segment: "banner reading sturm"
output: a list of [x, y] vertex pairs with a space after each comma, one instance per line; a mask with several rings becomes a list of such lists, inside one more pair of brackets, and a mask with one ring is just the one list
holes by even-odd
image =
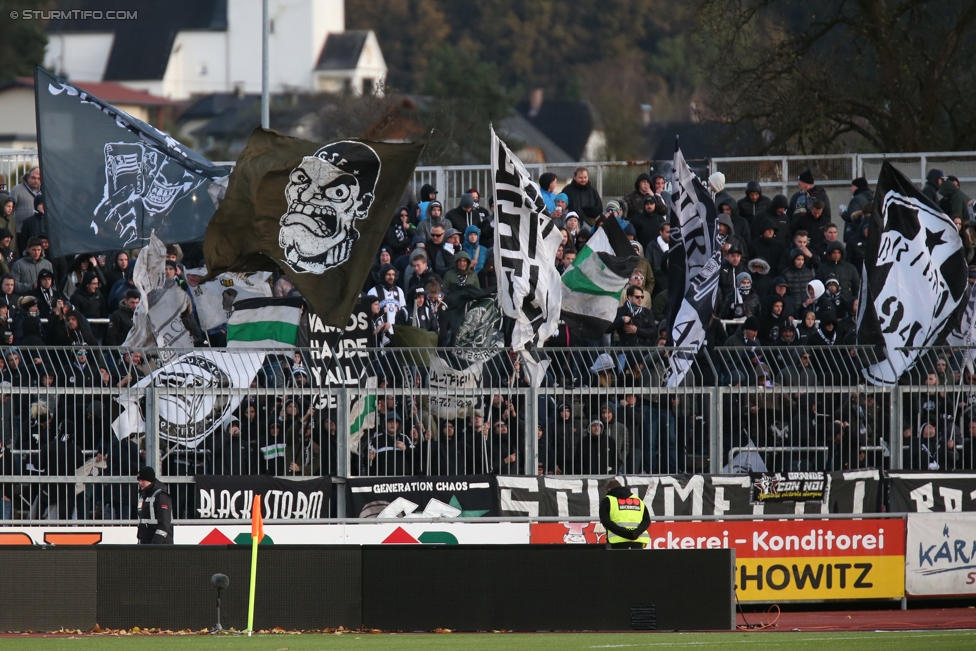
[[498, 514], [496, 477], [488, 475], [466, 475], [453, 477], [350, 478], [346, 481], [349, 491], [347, 517], [410, 518], [448, 518], [494, 516]]
[[198, 518], [251, 520], [251, 507], [256, 493], [262, 495], [263, 517], [270, 520], [304, 520], [328, 518], [331, 489], [331, 477], [323, 477], [297, 481], [262, 475], [246, 476], [219, 476], [195, 475], [195, 481], [197, 493]]
[[[691, 475], [624, 477], [625, 485], [644, 501], [652, 515], [726, 515], [813, 513], [870, 513], [876, 511], [880, 476], [877, 470], [829, 473], [823, 502], [771, 503], [751, 504], [751, 481], [749, 475]], [[541, 477], [498, 477], [500, 516], [582, 516], [599, 517], [599, 503], [603, 496], [603, 484], [607, 478], [575, 478]]]

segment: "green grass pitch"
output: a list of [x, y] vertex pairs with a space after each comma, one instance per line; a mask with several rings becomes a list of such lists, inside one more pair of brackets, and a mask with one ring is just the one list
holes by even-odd
[[0, 639], [0, 647], [5, 651], [191, 651], [278, 651], [379, 650], [428, 651], [449, 650], [472, 651], [573, 650], [632, 649], [704, 651], [708, 650], [789, 651], [918, 651], [976, 650], [976, 631], [852, 632], [833, 633], [799, 632], [726, 633], [698, 634], [629, 633], [583, 634], [561, 633], [521, 634], [364, 634], [351, 632], [340, 635], [310, 634], [297, 635], [283, 634], [253, 636], [131, 636], [5, 637]]

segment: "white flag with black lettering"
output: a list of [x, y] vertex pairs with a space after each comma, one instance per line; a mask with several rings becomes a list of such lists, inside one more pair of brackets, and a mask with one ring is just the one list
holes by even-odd
[[709, 192], [688, 166], [680, 149], [676, 144], [673, 164], [672, 205], [670, 212], [671, 236], [669, 255], [669, 345], [686, 350], [675, 351], [671, 356], [672, 373], [668, 380], [668, 386], [679, 386], [691, 367], [695, 356], [705, 340], [706, 332], [714, 309], [720, 275], [722, 248], [725, 238], [718, 233], [716, 208]]
[[863, 274], [857, 329], [858, 344], [875, 345], [887, 358], [863, 370], [865, 378], [875, 385], [893, 385], [901, 375], [915, 364], [922, 348], [941, 343], [950, 330], [958, 325], [958, 319], [965, 308], [964, 299], [968, 276], [968, 268], [961, 239], [952, 220], [922, 194], [915, 185], [892, 165], [885, 160], [879, 176]]
[[545, 208], [545, 203], [522, 163], [497, 136], [491, 127], [491, 159], [496, 218], [495, 237], [495, 261], [498, 289], [503, 313], [516, 320], [511, 343], [514, 350], [522, 350], [529, 346], [539, 346], [555, 333], [561, 309], [561, 291], [560, 276], [555, 266], [556, 252], [561, 243], [561, 235]]

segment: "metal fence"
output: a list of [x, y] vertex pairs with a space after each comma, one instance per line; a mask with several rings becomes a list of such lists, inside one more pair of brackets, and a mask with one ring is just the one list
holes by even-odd
[[[715, 158], [709, 160], [709, 172], [722, 171], [726, 176], [727, 189], [735, 196], [743, 195], [747, 182], [754, 180], [762, 182], [766, 195], [783, 194], [789, 197], [796, 189], [796, 181], [800, 172], [810, 167], [819, 185], [827, 190], [832, 206], [846, 204], [850, 198], [850, 180], [863, 175], [871, 182], [877, 178], [882, 161], [887, 159], [917, 183], [922, 184], [929, 169], [938, 168], [948, 175], [957, 176], [964, 191], [971, 196], [976, 196], [976, 152], [964, 152], [949, 152], [823, 155], [819, 156], [782, 156]], [[526, 169], [536, 181], [543, 172], [555, 172], [559, 189], [570, 182], [576, 166], [585, 165], [590, 172], [590, 180], [604, 199], [619, 198], [632, 191], [637, 174], [649, 168], [651, 161], [613, 161], [549, 164], [525, 164]], [[469, 189], [475, 188], [485, 197], [491, 192], [490, 166], [486, 165], [420, 166], [414, 172], [414, 185], [417, 190], [424, 184], [431, 184], [439, 190], [440, 199], [449, 209]], [[0, 149], [0, 173], [6, 174], [10, 186], [14, 185], [30, 167], [37, 164], [37, 152], [33, 150]], [[217, 164], [233, 166], [235, 161], [225, 161]]]
[[[264, 474], [295, 478], [330, 475], [334, 477], [468, 474], [600, 476], [611, 474], [737, 473], [749, 470], [837, 470], [869, 467], [954, 470], [976, 468], [976, 381], [967, 349], [926, 349], [899, 387], [865, 385], [860, 370], [884, 362], [869, 348], [839, 347], [729, 347], [699, 354], [683, 382], [670, 388], [672, 348], [540, 349], [540, 361], [547, 373], [541, 387], [531, 387], [526, 361], [500, 349], [393, 349], [344, 351], [344, 356], [324, 360], [309, 349], [286, 354], [221, 349], [185, 351], [193, 357], [154, 373], [163, 364], [153, 355], [107, 348], [6, 350], [0, 370], [0, 429], [4, 515], [18, 519], [128, 519], [134, 516], [136, 489], [133, 477], [141, 465], [152, 465], [172, 489], [178, 518], [195, 516], [193, 482], [196, 475]], [[323, 377], [343, 377], [346, 384], [322, 386]], [[330, 365], [346, 365], [338, 374]]]
[[976, 191], [976, 152], [963, 152], [898, 153], [890, 154], [856, 154], [809, 156], [753, 157], [712, 158], [709, 162], [710, 173], [721, 172], [726, 175], [726, 189], [735, 196], [743, 195], [748, 181], [760, 181], [766, 196], [782, 194], [788, 197], [797, 190], [796, 183], [800, 173], [809, 167], [818, 184], [826, 189], [835, 214], [839, 214], [839, 206], [847, 204], [851, 198], [850, 187], [851, 179], [864, 176], [872, 185], [877, 178], [883, 161], [887, 160], [917, 184], [922, 185], [929, 170], [933, 168], [941, 169], [944, 174], [957, 176], [964, 191], [972, 197]]
[[0, 174], [3, 174], [7, 179], [8, 188], [11, 188], [21, 181], [22, 179], [32, 167], [38, 165], [38, 156], [36, 150], [0, 148]]

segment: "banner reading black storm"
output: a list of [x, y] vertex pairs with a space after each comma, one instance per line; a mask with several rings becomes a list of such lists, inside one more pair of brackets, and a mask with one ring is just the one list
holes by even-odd
[[[751, 498], [751, 481], [749, 475], [691, 475], [623, 477], [625, 485], [644, 501], [652, 515], [726, 515], [816, 513], [871, 513], [877, 511], [880, 476], [877, 470], [829, 473], [823, 502], [771, 503], [753, 504]], [[500, 516], [582, 516], [599, 517], [599, 504], [604, 495], [603, 485], [607, 478], [562, 478], [546, 476], [542, 477], [498, 477]]]
[[327, 476], [305, 480], [295, 481], [265, 475], [243, 476], [220, 476], [198, 475], [194, 477], [197, 493], [197, 519], [239, 519], [249, 522], [255, 494], [260, 494], [264, 519], [271, 520], [307, 520], [328, 518], [330, 514], [331, 478]]
[[355, 478], [348, 479], [347, 518], [447, 518], [490, 517], [498, 515], [497, 485], [495, 476], [485, 475], [464, 475], [466, 476]]

